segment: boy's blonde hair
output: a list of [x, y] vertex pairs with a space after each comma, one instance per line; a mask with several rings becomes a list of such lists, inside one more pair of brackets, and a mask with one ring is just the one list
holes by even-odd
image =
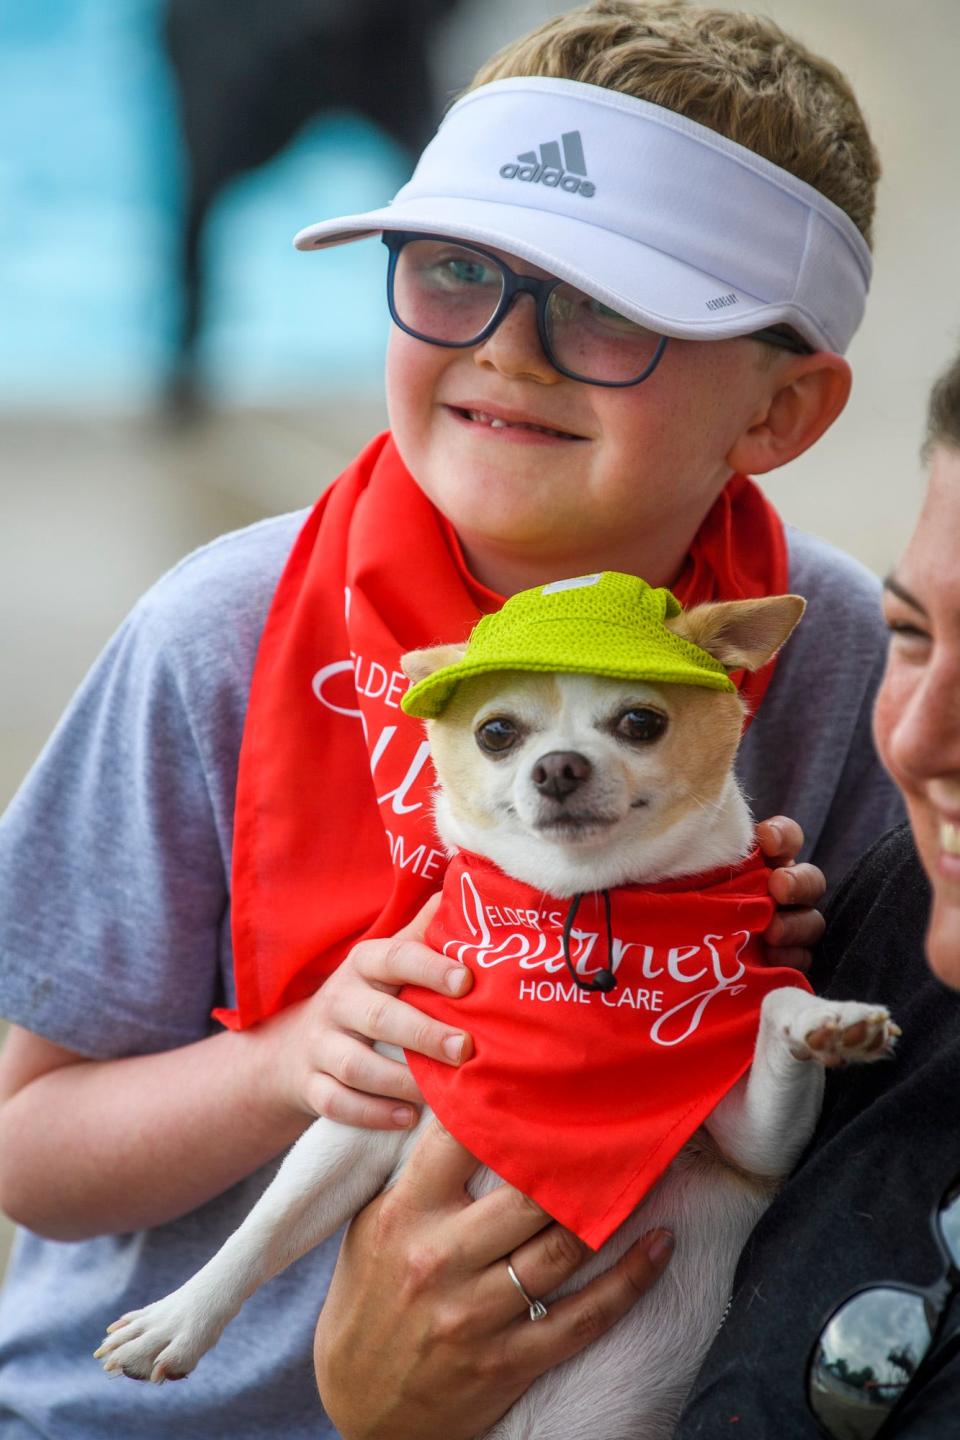
[[636, 0], [598, 0], [559, 16], [501, 50], [480, 68], [469, 88], [512, 76], [538, 75], [576, 80], [620, 91], [673, 110], [741, 144], [807, 182], [845, 211], [871, 245], [879, 160], [853, 92], [841, 71], [791, 38], [764, 16], [685, 4], [683, 0]]

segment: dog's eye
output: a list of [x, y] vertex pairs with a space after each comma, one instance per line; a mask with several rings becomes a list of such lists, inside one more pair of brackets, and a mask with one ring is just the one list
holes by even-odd
[[499, 755], [508, 752], [520, 738], [520, 731], [514, 722], [505, 717], [494, 717], [481, 724], [475, 733], [475, 738], [480, 749], [491, 755]]
[[645, 707], [636, 707], [628, 710], [619, 717], [614, 727], [616, 735], [628, 741], [639, 743], [649, 743], [655, 741], [665, 732], [668, 723], [666, 715], [659, 711]]

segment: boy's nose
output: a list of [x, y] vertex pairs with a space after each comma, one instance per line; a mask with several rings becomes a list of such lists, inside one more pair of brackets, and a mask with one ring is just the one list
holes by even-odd
[[547, 753], [540, 757], [532, 769], [531, 777], [536, 788], [541, 794], [562, 802], [588, 779], [592, 772], [592, 765], [588, 758], [577, 752], [556, 751]]
[[521, 294], [515, 298], [510, 308], [493, 333], [477, 347], [474, 353], [475, 362], [481, 365], [489, 365], [510, 378], [529, 378], [541, 383], [554, 384], [563, 378], [550, 363], [541, 344], [537, 327], [535, 303], [531, 295]]

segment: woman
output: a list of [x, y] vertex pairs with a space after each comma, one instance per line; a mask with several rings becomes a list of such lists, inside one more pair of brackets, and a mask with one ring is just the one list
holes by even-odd
[[[960, 993], [960, 858], [960, 355], [932, 393], [926, 454], [931, 463], [927, 500], [906, 553], [885, 586], [885, 613], [891, 633], [889, 660], [874, 719], [878, 749], [907, 801], [910, 823], [880, 840], [838, 891], [815, 965], [814, 984], [827, 994], [888, 1004], [904, 1032], [892, 1063], [831, 1073], [821, 1125], [797, 1172], [756, 1230], [742, 1260], [731, 1307], [677, 1432], [677, 1440], [735, 1435], [738, 1440], [812, 1440], [823, 1433], [840, 1440], [880, 1440], [943, 1440], [956, 1435], [960, 1363], [947, 1337], [960, 1314], [947, 1285], [929, 1310], [936, 1334], [931, 1348], [896, 1331], [872, 1368], [852, 1352], [840, 1377], [841, 1358], [816, 1349], [827, 1315], [856, 1287], [886, 1282], [923, 1287], [942, 1281], [946, 1266], [929, 1218], [960, 1174]], [[367, 1400], [391, 1388], [404, 1397], [390, 1434], [433, 1440], [480, 1430], [477, 1388], [468, 1382], [468, 1344], [448, 1335], [443, 1345], [443, 1385], [400, 1322], [451, 1278], [411, 1274], [399, 1294], [387, 1281], [391, 1245], [403, 1241], [416, 1214], [434, 1199], [398, 1188], [404, 1205], [369, 1211], [347, 1240], [318, 1332], [318, 1376], [322, 1394], [346, 1440], [381, 1440]], [[542, 1368], [563, 1358], [571, 1337], [558, 1334], [549, 1360], [547, 1326], [537, 1326], [535, 1363], [503, 1346], [503, 1367], [488, 1374], [487, 1391], [500, 1393], [503, 1410], [522, 1389], [524, 1362]], [[438, 1186], [464, 1180], [472, 1163], [459, 1148], [436, 1136], [436, 1160], [447, 1165]], [[847, 1401], [830, 1409], [821, 1392], [831, 1375]], [[822, 1429], [807, 1397], [811, 1381], [818, 1390]], [[639, 1268], [633, 1282], [641, 1292], [653, 1277]], [[469, 1281], [470, 1257], [463, 1257], [461, 1284]], [[937, 1314], [945, 1297], [945, 1319], [937, 1331]], [[960, 1202], [949, 1214], [960, 1230]]]

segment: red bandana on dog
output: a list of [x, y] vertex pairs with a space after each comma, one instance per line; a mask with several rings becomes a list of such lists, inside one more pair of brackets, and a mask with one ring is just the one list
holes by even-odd
[[[291, 552], [263, 632], [255, 667], [239, 764], [233, 854], [232, 915], [237, 1008], [213, 1012], [229, 1028], [243, 1029], [313, 992], [360, 939], [391, 935], [409, 921], [443, 879], [446, 859], [433, 830], [429, 799], [433, 776], [421, 723], [402, 714], [398, 701], [408, 686], [398, 664], [404, 651], [466, 638], [476, 621], [503, 601], [468, 575], [453, 529], [418, 489], [388, 434], [375, 439], [320, 498]], [[729, 482], [704, 521], [673, 589], [683, 604], [774, 595], [787, 588], [786, 548], [781, 520], [752, 481], [738, 475]], [[755, 712], [773, 672], [773, 662], [740, 686], [751, 710]]]
[[[477, 1157], [594, 1248], [599, 1248], [632, 1211], [707, 1115], [751, 1064], [763, 995], [784, 984], [810, 988], [800, 971], [763, 966], [760, 938], [773, 913], [765, 868], [757, 851], [739, 866], [657, 885], [624, 887], [611, 892], [615, 988], [607, 993], [579, 989], [564, 960], [562, 933], [570, 903], [514, 881], [484, 858], [458, 852], [447, 870], [441, 903], [426, 943], [469, 966], [475, 977], [472, 992], [456, 1001], [410, 986], [401, 993], [426, 1013], [473, 1034], [475, 1054], [457, 1069], [408, 1051], [407, 1059], [428, 1103], [451, 1132]], [[587, 981], [607, 965], [607, 932], [599, 894], [584, 896], [571, 934], [570, 959]]]

